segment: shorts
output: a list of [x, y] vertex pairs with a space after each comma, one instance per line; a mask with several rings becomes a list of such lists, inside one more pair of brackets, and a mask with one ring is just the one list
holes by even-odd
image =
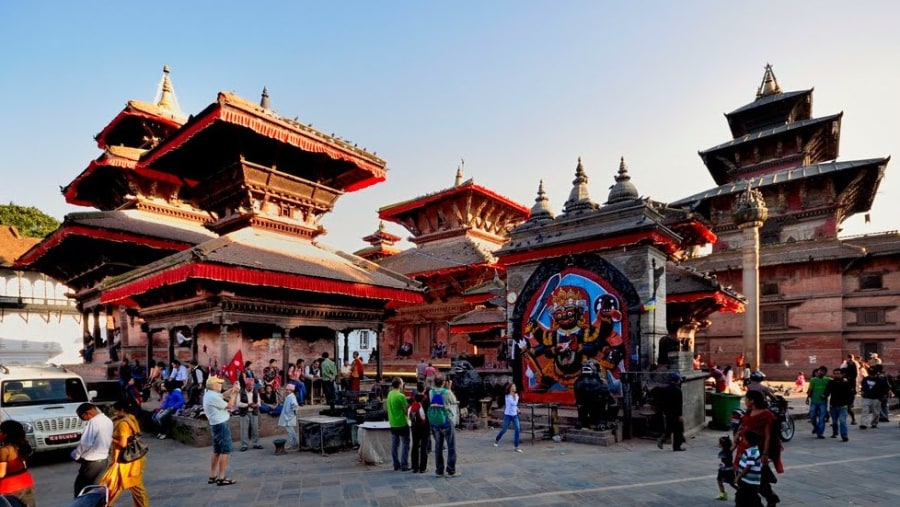
[[228, 454], [232, 453], [232, 440], [229, 422], [212, 425], [210, 427], [212, 437], [213, 449], [214, 454]]
[[721, 481], [722, 483], [734, 485], [735, 475], [733, 469], [719, 469], [718, 471], [717, 480]]

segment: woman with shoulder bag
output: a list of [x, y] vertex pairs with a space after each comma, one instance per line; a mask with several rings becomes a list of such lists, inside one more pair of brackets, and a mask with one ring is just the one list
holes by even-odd
[[141, 437], [139, 424], [135, 417], [128, 412], [128, 403], [124, 401], [118, 401], [113, 406], [115, 414], [113, 436], [110, 452], [109, 466], [99, 480], [99, 484], [105, 486], [109, 489], [109, 500], [108, 505], [113, 505], [120, 494], [126, 489], [130, 490], [134, 507], [148, 507], [150, 503], [146, 489], [143, 482], [143, 473], [145, 466], [146, 457], [144, 456], [130, 462], [122, 462], [122, 455], [128, 445], [131, 436]]

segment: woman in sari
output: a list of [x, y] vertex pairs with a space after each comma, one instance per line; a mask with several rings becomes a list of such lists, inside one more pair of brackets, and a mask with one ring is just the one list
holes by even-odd
[[27, 507], [35, 507], [34, 481], [27, 468], [26, 461], [32, 450], [27, 440], [22, 424], [13, 420], [7, 420], [0, 423], [0, 495], [14, 497]]
[[100, 484], [109, 488], [109, 506], [113, 505], [120, 494], [126, 489], [130, 490], [135, 507], [149, 507], [149, 497], [143, 483], [143, 472], [146, 460], [146, 456], [129, 463], [123, 463], [119, 461], [120, 455], [126, 446], [130, 436], [140, 434], [139, 422], [128, 411], [129, 404], [125, 401], [118, 401], [113, 406], [115, 414], [113, 437], [109, 460], [109, 466], [99, 481]]
[[781, 460], [780, 443], [773, 445], [772, 429], [778, 417], [768, 409], [768, 404], [762, 391], [751, 391], [746, 392], [745, 402], [746, 409], [736, 434], [736, 445], [734, 466], [738, 468], [740, 457], [749, 446], [744, 435], [751, 432], [760, 437], [760, 449], [763, 466], [759, 491], [760, 495], [767, 500], [767, 507], [775, 506], [781, 499], [773, 491], [771, 485], [778, 481], [770, 467], [770, 460], [774, 465], [778, 473], [783, 473], [783, 465]]

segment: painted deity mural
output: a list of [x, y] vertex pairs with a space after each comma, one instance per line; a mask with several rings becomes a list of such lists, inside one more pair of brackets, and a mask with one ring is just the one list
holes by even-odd
[[[523, 388], [523, 401], [575, 404], [576, 384], [583, 385], [588, 378], [595, 382], [605, 383], [604, 389], [614, 396], [622, 396], [621, 373], [626, 371], [630, 355], [630, 336], [632, 321], [629, 317], [629, 308], [634, 298], [623, 298], [622, 289], [633, 295], [633, 287], [620, 273], [601, 260], [593, 262], [595, 269], [598, 263], [603, 269], [597, 270], [571, 265], [555, 270], [550, 266], [537, 270], [527, 285], [514, 315], [520, 362], [518, 370]], [[605, 277], [602, 272], [609, 273], [614, 270], [613, 282]]]

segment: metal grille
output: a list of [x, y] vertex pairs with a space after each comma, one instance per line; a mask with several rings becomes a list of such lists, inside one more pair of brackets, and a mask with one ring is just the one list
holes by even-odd
[[73, 431], [82, 429], [84, 424], [78, 417], [74, 416], [70, 417], [60, 417], [36, 420], [34, 423], [35, 431], [45, 433], [50, 433], [62, 431]]

